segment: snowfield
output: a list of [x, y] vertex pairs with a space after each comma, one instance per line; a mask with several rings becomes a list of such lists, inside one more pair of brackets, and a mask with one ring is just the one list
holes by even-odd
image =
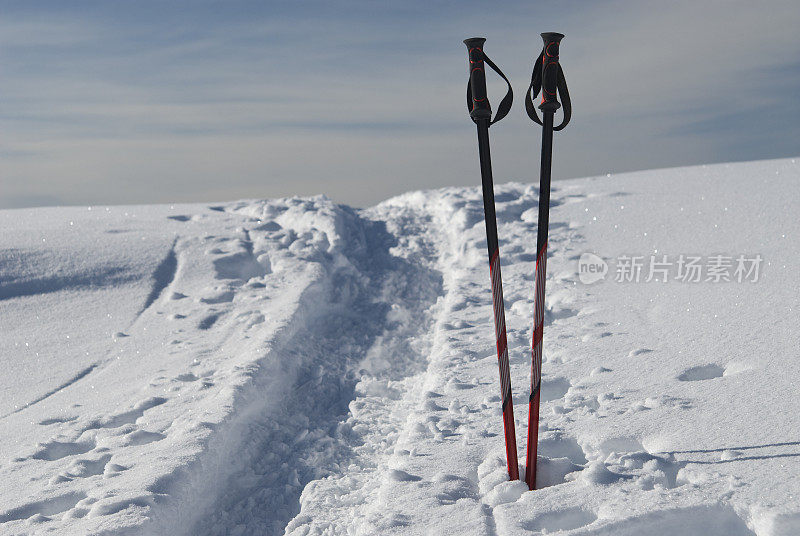
[[[321, 197], [183, 205], [0, 210], [0, 534], [307, 535], [397, 535], [794, 536], [800, 534], [800, 296], [797, 284], [800, 253], [800, 163], [788, 159], [642, 172], [557, 182], [552, 194], [537, 491], [507, 480], [482, 201], [479, 186], [408, 193], [361, 211]], [[538, 188], [512, 182], [495, 187], [519, 455], [525, 456]]]

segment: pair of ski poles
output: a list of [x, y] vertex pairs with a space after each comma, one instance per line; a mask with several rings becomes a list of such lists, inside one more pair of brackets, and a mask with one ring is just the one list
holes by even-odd
[[[535, 489], [541, 376], [546, 260], [548, 232], [553, 131], [558, 131], [564, 128], [571, 118], [571, 104], [563, 72], [559, 63], [559, 44], [564, 35], [550, 32], [540, 34], [545, 44], [534, 66], [531, 82], [526, 92], [526, 110], [530, 118], [543, 127], [538, 215], [537, 253], [536, 260], [532, 347], [532, 361], [525, 480], [530, 489]], [[467, 103], [471, 118], [477, 124], [479, 152], [493, 304], [497, 352], [500, 372], [501, 395], [508, 471], [511, 480], [519, 479], [518, 462], [503, 299], [488, 128], [509, 113], [513, 99], [513, 91], [507, 78], [483, 52], [484, 38], [472, 38], [464, 41], [468, 49], [470, 77], [467, 89]], [[507, 93], [499, 105], [494, 119], [487, 95], [484, 65], [488, 65], [509, 84]], [[562, 98], [564, 115], [561, 123], [554, 128], [554, 114], [561, 106], [557, 99], [558, 94]], [[533, 101], [541, 89], [542, 99], [539, 108], [543, 115], [543, 120], [538, 117]]]

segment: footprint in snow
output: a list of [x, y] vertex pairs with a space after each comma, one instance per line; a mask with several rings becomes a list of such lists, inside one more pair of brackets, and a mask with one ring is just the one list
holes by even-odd
[[110, 453], [95, 459], [90, 458], [84, 459], [77, 459], [70, 463], [68, 467], [50, 480], [50, 484], [54, 485], [59, 483], [73, 480], [77, 478], [85, 478], [105, 474], [108, 470], [107, 468], [112, 457]]
[[276, 232], [282, 229], [281, 225], [274, 221], [269, 221], [253, 228], [253, 230], [271, 232]]
[[138, 430], [129, 434], [126, 439], [126, 445], [131, 446], [139, 446], [162, 440], [166, 438], [164, 434], [142, 430]]
[[85, 453], [90, 451], [95, 448], [96, 444], [92, 441], [82, 442], [70, 442], [50, 441], [50, 442], [42, 444], [40, 449], [30, 457], [34, 459], [49, 461], [55, 461], [66, 457]]
[[684, 409], [690, 409], [693, 407], [691, 399], [674, 397], [667, 395], [661, 395], [656, 397], [649, 397], [642, 401], [638, 401], [631, 405], [631, 411], [636, 412], [645, 411], [662, 407]]
[[426, 411], [443, 411], [447, 408], [445, 408], [437, 404], [434, 400], [430, 399], [429, 399], [425, 402], [424, 407]]
[[433, 480], [436, 486], [437, 492], [435, 496], [441, 505], [450, 505], [454, 504], [460, 499], [477, 499], [473, 483], [468, 479], [454, 475], [441, 473], [434, 476]]
[[676, 461], [674, 455], [662, 453], [653, 454], [647, 451], [638, 439], [630, 437], [610, 437], [595, 445], [590, 445], [586, 454], [592, 461], [577, 475], [568, 479], [590, 484], [609, 485], [623, 480], [636, 482], [642, 490], [672, 489], [683, 485], [687, 482], [678, 477], [686, 462]]
[[144, 495], [132, 498], [116, 499], [112, 497], [99, 500], [93, 504], [88, 514], [91, 517], [97, 517], [115, 514], [132, 507], [137, 507], [137, 509], [148, 510], [152, 507], [153, 501], [153, 497], [149, 495]]
[[225, 303], [233, 301], [235, 295], [233, 290], [229, 289], [222, 289], [218, 290], [209, 292], [198, 300], [202, 303], [211, 304]]
[[563, 398], [571, 387], [571, 383], [567, 378], [561, 377], [555, 377], [557, 378], [545, 379], [542, 380], [541, 391], [540, 397], [542, 402], [557, 400]]
[[474, 382], [473, 383], [463, 382], [455, 378], [451, 378], [448, 382], [448, 388], [456, 390], [464, 390], [476, 388], [478, 384]]
[[220, 313], [215, 313], [210, 315], [209, 315], [204, 318], [198, 323], [197, 327], [201, 330], [207, 330], [211, 328], [217, 321], [221, 315]]
[[0, 513], [0, 523], [26, 519], [32, 522], [40, 522], [49, 520], [49, 516], [54, 516], [72, 509], [82, 500], [86, 498], [86, 494], [82, 492], [72, 492], [52, 498], [39, 501], [35, 501]]
[[676, 378], [680, 381], [702, 381], [722, 377], [725, 372], [724, 368], [716, 364], [709, 364], [705, 365], [688, 368]]
[[107, 417], [95, 420], [86, 427], [84, 431], [93, 429], [106, 428], [118, 428], [128, 424], [134, 424], [148, 410], [165, 403], [168, 399], [160, 397], [152, 397], [141, 401], [134, 406], [133, 409]]
[[659, 510], [635, 517], [608, 523], [602, 529], [604, 534], [612, 534], [616, 536], [630, 536], [648, 534], [676, 534], [676, 527], [688, 527], [681, 533], [686, 534], [710, 536], [756, 536], [743, 519], [738, 516], [733, 508], [724, 501], [720, 501], [716, 504]]
[[45, 419], [37, 423], [42, 426], [45, 426], [53, 424], [60, 424], [77, 420], [78, 416], [71, 416], [67, 417], [57, 417]]
[[183, 373], [185, 374], [181, 374], [175, 378], [175, 380], [183, 382], [193, 382], [198, 380], [199, 378], [192, 373]]
[[588, 333], [582, 336], [581, 339], [584, 342], [588, 342], [592, 341], [613, 336], [613, 332], [602, 332], [600, 333]]
[[666, 489], [672, 489], [684, 485], [687, 481], [677, 478], [680, 471], [688, 462], [677, 462], [672, 454], [652, 454], [643, 450], [641, 451], [624, 453], [617, 456], [612, 454], [604, 461], [612, 469], [621, 473], [633, 473], [634, 478], [638, 478], [640, 487], [644, 489], [652, 489], [656, 486]]
[[454, 330], [458, 330], [473, 327], [473, 325], [467, 322], [462, 320], [457, 321], [443, 324], [442, 328], [449, 331]]
[[573, 463], [568, 457], [549, 458], [545, 456], [538, 456], [537, 465], [537, 474], [536, 489], [542, 489], [548, 487], [564, 484], [569, 479], [574, 479], [574, 474], [584, 469], [584, 466]]
[[589, 525], [598, 519], [598, 516], [592, 511], [578, 507], [574, 507], [561, 510], [547, 512], [537, 515], [531, 519], [523, 522], [522, 527], [526, 530], [539, 533], [545, 533], [558, 532], [578, 529]]
[[556, 459], [565, 458], [578, 467], [587, 464], [587, 455], [575, 438], [571, 437], [560, 430], [550, 430], [540, 435], [538, 453], [540, 456], [551, 459]]
[[389, 471], [389, 477], [393, 480], [401, 482], [413, 482], [422, 480], [420, 476], [413, 475], [405, 471], [397, 469], [393, 469]]
[[557, 320], [560, 320], [576, 316], [581, 312], [578, 310], [562, 306], [552, 306], [545, 309], [545, 322], [550, 324]]

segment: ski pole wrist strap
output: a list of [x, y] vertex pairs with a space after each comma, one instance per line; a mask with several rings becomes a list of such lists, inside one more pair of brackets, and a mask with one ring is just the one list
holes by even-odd
[[[537, 124], [542, 125], [542, 121], [539, 117], [532, 99], [537, 97], [542, 89], [542, 74], [545, 57], [545, 49], [543, 49], [536, 62], [533, 70], [531, 82], [526, 92], [525, 101], [525, 105], [528, 116]], [[568, 124], [571, 118], [571, 102], [564, 74], [560, 63], [556, 63], [557, 67], [557, 81], [556, 85], [558, 95], [561, 99], [561, 105], [563, 108], [563, 118], [561, 123], [553, 128], [554, 131], [560, 131]]]
[[[476, 80], [476, 84], [480, 84], [484, 87], [478, 89], [477, 94], [473, 90], [473, 72], [477, 70], [483, 72], [483, 63], [487, 64], [494, 71], [506, 82], [508, 88], [506, 94], [499, 104], [494, 118], [490, 120], [489, 124], [491, 125], [503, 119], [510, 111], [513, 101], [513, 93], [511, 83], [504, 74], [488, 56], [486, 56], [482, 49], [482, 42], [477, 46], [471, 46], [470, 40], [465, 40], [469, 49], [469, 55], [471, 75], [467, 86], [466, 97], [468, 110], [472, 116], [477, 102], [486, 100], [484, 106], [490, 111], [485, 85], [485, 75], [481, 77], [483, 79]], [[477, 122], [477, 118], [473, 117], [473, 121]]]

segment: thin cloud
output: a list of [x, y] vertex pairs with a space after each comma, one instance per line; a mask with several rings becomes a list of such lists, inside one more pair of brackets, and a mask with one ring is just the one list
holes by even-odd
[[[496, 180], [536, 180], [538, 131], [521, 110], [522, 96], [539, 43], [538, 31], [559, 30], [567, 34], [561, 51], [575, 109], [572, 125], [559, 134], [555, 149], [555, 178], [716, 161], [791, 156], [800, 132], [800, 110], [796, 107], [800, 14], [793, 2], [773, 1], [768, 7], [742, 2], [619, 2], [560, 2], [547, 12], [535, 3], [519, 2], [480, 12], [462, 3], [410, 3], [388, 6], [368, 2], [318, 3], [274, 2], [268, 10], [259, 2], [171, 4], [51, 4], [49, 10], [8, 9], [0, 26], [0, 67], [5, 81], [0, 100], [0, 206], [25, 206], [26, 200], [51, 198], [68, 204], [188, 201], [324, 193], [344, 202], [363, 206], [409, 189], [478, 182], [474, 131], [465, 109], [466, 55], [460, 40], [475, 33], [488, 36], [487, 51], [514, 81], [517, 101], [511, 115], [491, 130]], [[502, 95], [502, 82], [491, 79], [491, 95]]]

